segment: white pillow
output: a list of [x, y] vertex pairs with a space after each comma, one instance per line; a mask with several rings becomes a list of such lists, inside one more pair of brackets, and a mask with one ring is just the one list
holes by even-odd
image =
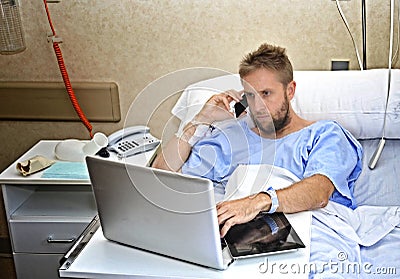
[[[305, 119], [314, 120], [328, 119], [335, 120], [346, 128], [358, 139], [365, 139], [378, 138], [382, 136], [382, 132], [387, 92], [388, 69], [372, 69], [374, 70], [354, 71], [294, 71], [294, 79], [297, 83], [296, 93], [292, 103], [294, 110]], [[392, 77], [390, 97], [388, 109], [385, 138], [400, 138], [400, 70], [392, 70]]]
[[[386, 101], [388, 73], [388, 69], [375, 69], [360, 71], [294, 71], [294, 79], [297, 84], [296, 93], [292, 103], [293, 109], [302, 117], [309, 120], [319, 120], [326, 119], [335, 120], [346, 128], [358, 139], [378, 138], [382, 136], [383, 120]], [[214, 94], [231, 89], [243, 90], [239, 75], [227, 75], [196, 83], [186, 88], [172, 110], [173, 114], [181, 120], [180, 131], [198, 112], [204, 103]], [[400, 70], [393, 68], [385, 136], [387, 138], [400, 138]]]

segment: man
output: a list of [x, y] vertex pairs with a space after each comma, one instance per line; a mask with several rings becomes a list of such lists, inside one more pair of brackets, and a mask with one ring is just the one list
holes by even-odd
[[[261, 211], [272, 213], [276, 211], [290, 213], [325, 207], [330, 199], [354, 209], [356, 205], [352, 192], [354, 184], [360, 173], [362, 152], [360, 145], [349, 132], [333, 121], [323, 121], [313, 122], [303, 119], [294, 112], [290, 103], [295, 94], [296, 84], [293, 78], [293, 68], [283, 48], [267, 44], [263, 44], [255, 51], [245, 56], [240, 65], [239, 73], [244, 87], [244, 92], [230, 91], [215, 95], [208, 100], [201, 110], [185, 128], [180, 136], [172, 139], [152, 166], [156, 167], [206, 177], [217, 183], [229, 177], [239, 164], [264, 163], [266, 157], [255, 152], [273, 144], [276, 153], [273, 162], [275, 166], [286, 168], [302, 180], [280, 190], [275, 190], [269, 187], [267, 191], [240, 199], [222, 202], [217, 205], [218, 220], [221, 226], [221, 236], [222, 238], [233, 225], [250, 221]], [[248, 125], [247, 121], [238, 120], [236, 125], [231, 127], [209, 130], [213, 123], [233, 118], [229, 105], [232, 101], [240, 102], [242, 92], [246, 96], [254, 126]], [[238, 141], [241, 135], [245, 135], [247, 144], [231, 144]], [[245, 160], [240, 154], [247, 154], [249, 158]], [[243, 152], [244, 149], [252, 151]]]

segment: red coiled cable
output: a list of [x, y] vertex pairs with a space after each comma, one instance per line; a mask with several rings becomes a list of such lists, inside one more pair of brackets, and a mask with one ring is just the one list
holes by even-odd
[[[68, 73], [66, 69], [61, 50], [59, 46], [59, 42], [53, 41], [53, 48], [55, 52], [62, 77], [67, 91], [72, 104], [77, 114], [82, 122], [88, 130], [91, 138], [93, 137], [92, 130], [92, 126], [82, 110], [77, 100], [71, 84], [69, 78]], [[44, 0], [45, 9], [52, 32], [54, 39], [56, 36], [55, 30], [51, 19], [47, 3], [47, 0]]]

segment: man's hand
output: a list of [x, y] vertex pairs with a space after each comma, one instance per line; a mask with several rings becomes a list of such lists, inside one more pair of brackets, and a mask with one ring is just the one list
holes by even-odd
[[238, 102], [242, 99], [241, 94], [243, 93], [233, 90], [228, 90], [228, 91], [218, 94], [212, 96], [205, 104], [201, 110], [196, 116], [194, 120], [201, 122], [210, 124], [216, 121], [222, 121], [233, 117], [233, 112], [230, 111], [230, 103], [233, 101]]
[[[325, 207], [335, 188], [332, 182], [325, 175], [315, 174], [291, 185], [291, 186], [276, 191], [279, 202], [279, 206], [276, 212], [292, 213]], [[223, 202], [217, 205], [218, 223], [223, 224], [220, 233], [223, 238], [229, 229], [236, 224], [245, 223], [255, 218], [258, 213], [262, 211], [269, 211], [271, 206], [271, 200], [268, 194], [259, 193], [254, 195], [247, 197], [241, 199]]]
[[218, 221], [219, 225], [223, 224], [220, 233], [221, 237], [224, 237], [230, 228], [234, 225], [248, 222], [255, 218], [261, 211], [269, 209], [271, 201], [268, 195], [261, 193], [254, 195], [240, 199], [229, 201], [227, 201], [217, 204], [217, 209]]
[[[189, 156], [192, 148], [188, 141], [194, 134], [197, 126], [190, 122], [183, 130], [183, 134], [179, 137], [172, 137], [165, 147], [163, 147], [162, 153], [157, 156], [153, 162], [152, 166], [156, 168], [172, 171], [179, 171]], [[243, 93], [234, 90], [230, 90], [223, 93], [217, 94], [211, 97], [206, 103], [201, 110], [195, 117], [193, 120], [202, 124], [209, 125], [216, 121], [220, 121], [233, 118], [233, 114], [230, 110], [230, 102], [234, 101], [238, 102], [242, 99], [241, 94]]]

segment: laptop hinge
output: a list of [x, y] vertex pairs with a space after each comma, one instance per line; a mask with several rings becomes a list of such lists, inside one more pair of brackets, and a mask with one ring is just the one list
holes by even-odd
[[222, 251], [223, 265], [225, 270], [230, 264], [232, 264], [234, 261], [234, 259], [231, 254], [229, 250], [228, 246], [227, 246], [223, 248]]
[[98, 215], [96, 215], [89, 224], [79, 237], [74, 244], [60, 260], [59, 262], [61, 266], [59, 269], [62, 270], [67, 270], [71, 265], [86, 245], [99, 227], [100, 223]]

